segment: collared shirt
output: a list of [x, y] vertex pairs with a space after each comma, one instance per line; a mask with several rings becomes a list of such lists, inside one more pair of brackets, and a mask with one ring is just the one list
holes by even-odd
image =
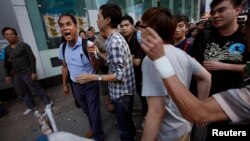
[[109, 87], [111, 99], [115, 99], [120, 97], [124, 95], [134, 95], [135, 93], [135, 80], [134, 71], [133, 67], [131, 54], [127, 43], [121, 34], [117, 32], [115, 32], [110, 35], [106, 41], [107, 51], [108, 55], [107, 56], [107, 61], [109, 70], [109, 74], [114, 74], [118, 81], [112, 82], [109, 83]]
[[63, 57], [63, 53], [62, 48], [63, 44], [60, 45], [59, 54], [58, 58], [65, 61], [67, 65], [67, 67], [70, 73], [70, 79], [75, 82], [76, 82], [75, 78], [81, 74], [84, 73], [88, 73], [92, 74], [94, 72], [93, 67], [92, 67], [90, 62], [86, 56], [85, 55], [82, 49], [82, 40], [79, 36], [76, 43], [77, 44], [73, 47], [69, 46], [68, 41], [66, 44], [65, 55], [64, 53], [65, 58]]

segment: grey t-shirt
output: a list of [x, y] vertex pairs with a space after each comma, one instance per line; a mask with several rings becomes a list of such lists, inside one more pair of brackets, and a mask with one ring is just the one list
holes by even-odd
[[[159, 131], [158, 139], [163, 141], [167, 140], [168, 141], [176, 140], [183, 135], [190, 132], [192, 125], [189, 121], [185, 120], [179, 111], [177, 107], [168, 94], [157, 71], [154, 66], [152, 61], [146, 56], [142, 63], [143, 81], [142, 92], [142, 96], [150, 97], [153, 96], [165, 96], [165, 105], [166, 113], [162, 123], [160, 133]], [[172, 64], [180, 81], [186, 86], [189, 87], [192, 76], [192, 74], [196, 74], [201, 70], [202, 66], [198, 62], [183, 51], [171, 45], [164, 45], [165, 55], [168, 57]]]
[[246, 87], [239, 89], [232, 89], [222, 92], [218, 93], [214, 95], [213, 96], [218, 103], [231, 120], [233, 122], [245, 122], [249, 123], [250, 121], [250, 85], [247, 85]]

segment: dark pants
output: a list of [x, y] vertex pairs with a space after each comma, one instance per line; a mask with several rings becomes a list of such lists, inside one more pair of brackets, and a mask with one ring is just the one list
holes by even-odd
[[94, 81], [95, 82], [92, 82], [84, 84], [78, 84], [74, 82], [73, 83], [73, 88], [75, 96], [76, 99], [82, 108], [85, 113], [86, 113], [92, 130], [93, 130], [94, 134], [94, 139], [97, 141], [103, 141], [104, 139], [104, 134], [102, 126], [101, 116], [100, 107], [100, 98], [99, 87], [98, 82]]
[[142, 82], [138, 82], [137, 84], [136, 82], [136, 89], [141, 101], [142, 111], [142, 117], [143, 119], [146, 115], [148, 110], [148, 106], [146, 97], [143, 97], [142, 94]]
[[114, 108], [117, 121], [119, 130], [120, 132], [120, 140], [123, 141], [133, 141], [133, 138], [136, 134], [136, 129], [134, 125], [134, 123], [132, 117], [133, 106], [134, 100], [134, 96], [130, 96], [126, 95], [116, 99], [111, 100], [113, 101]]
[[25, 73], [23, 74], [14, 74], [13, 79], [13, 84], [16, 91], [22, 98], [22, 99], [25, 103], [28, 108], [31, 109], [35, 107], [35, 104], [30, 92], [32, 92], [32, 93], [40, 96], [42, 101], [45, 105], [50, 103], [50, 100], [47, 94], [43, 88], [41, 87], [37, 81], [33, 81], [31, 78], [31, 73]]

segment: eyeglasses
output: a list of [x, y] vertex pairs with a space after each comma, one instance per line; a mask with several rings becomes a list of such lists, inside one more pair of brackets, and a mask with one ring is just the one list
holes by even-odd
[[143, 29], [144, 29], [148, 27], [148, 26], [138, 24], [136, 27], [136, 29], [140, 29], [138, 30]]

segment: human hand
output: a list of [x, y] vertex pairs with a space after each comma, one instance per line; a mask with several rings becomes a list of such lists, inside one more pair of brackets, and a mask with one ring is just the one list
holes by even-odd
[[203, 61], [203, 64], [204, 68], [205, 68], [209, 71], [218, 70], [222, 70], [223, 68], [223, 64], [225, 64], [219, 61]]
[[31, 79], [34, 81], [35, 80], [37, 80], [37, 76], [36, 73], [32, 73], [31, 75]]
[[67, 84], [63, 86], [63, 91], [65, 95], [69, 95], [69, 88]]
[[6, 75], [5, 80], [7, 83], [11, 83], [12, 82], [12, 78], [9, 76], [7, 76]]
[[152, 61], [153, 61], [161, 57], [161, 56], [165, 56], [164, 55], [163, 40], [161, 38], [152, 28], [148, 27], [147, 27], [145, 32], [147, 32], [147, 35], [146, 36], [142, 36], [141, 46], [144, 51]]
[[88, 83], [89, 82], [93, 81], [97, 79], [97, 75], [93, 74], [81, 74], [77, 77], [76, 78], [76, 82], [80, 84]]

